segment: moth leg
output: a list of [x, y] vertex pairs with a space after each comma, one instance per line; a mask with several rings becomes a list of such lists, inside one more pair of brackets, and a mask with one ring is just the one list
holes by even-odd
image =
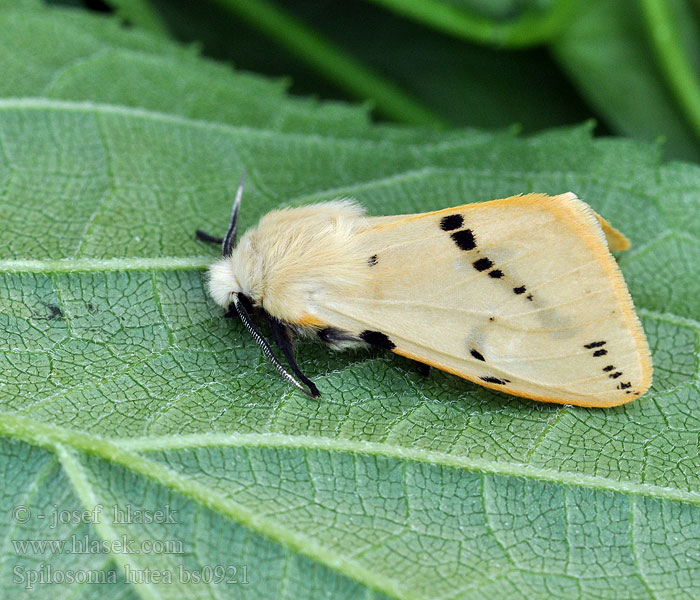
[[422, 378], [427, 380], [429, 378], [431, 370], [431, 366], [425, 363], [415, 360], [407, 358], [402, 357], [406, 362], [409, 367], [414, 369]]
[[242, 322], [262, 351], [264, 356], [269, 360], [278, 372], [284, 377], [287, 382], [291, 384], [304, 393], [312, 397], [316, 397], [320, 395], [313, 384], [307, 389], [285, 369], [273, 351], [271, 346], [253, 322], [245, 305], [251, 305], [250, 300], [242, 293], [234, 294], [233, 302]]
[[292, 350], [292, 341], [286, 326], [278, 320], [266, 313], [267, 318], [275, 341], [285, 357], [292, 371], [310, 390], [315, 397], [320, 396], [320, 393], [314, 383], [302, 373], [295, 360]]
[[418, 361], [414, 361], [416, 365], [418, 373], [422, 378], [427, 379], [430, 377], [431, 366], [427, 364]]
[[206, 242], [221, 244], [223, 243], [223, 238], [214, 236], [205, 232], [201, 230], [196, 230], [195, 235], [195, 239]]

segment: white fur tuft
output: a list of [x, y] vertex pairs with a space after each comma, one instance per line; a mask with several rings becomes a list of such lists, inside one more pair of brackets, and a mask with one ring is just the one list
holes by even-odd
[[209, 272], [208, 287], [211, 296], [218, 305], [227, 309], [232, 299], [232, 294], [240, 291], [240, 287], [234, 275], [230, 259], [223, 258], [217, 261], [211, 266]]

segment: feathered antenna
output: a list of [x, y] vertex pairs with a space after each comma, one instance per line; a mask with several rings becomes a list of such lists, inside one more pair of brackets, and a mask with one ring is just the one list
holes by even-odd
[[270, 345], [259, 330], [257, 329], [244, 305], [244, 295], [239, 293], [234, 296], [233, 302], [234, 306], [240, 317], [242, 322], [261, 349], [264, 355], [273, 365], [276, 369], [286, 380], [308, 396], [313, 398], [321, 395], [314, 384], [304, 377], [309, 388], [305, 388], [295, 377], [286, 370], [274, 353]]
[[237, 224], [242, 195], [243, 187], [245, 181], [246, 171], [244, 167], [234, 202], [230, 222], [226, 234], [223, 238], [212, 235], [201, 230], [196, 230], [196, 239], [207, 242], [217, 243], [222, 245], [222, 257], [230, 257], [237, 241]]
[[246, 172], [244, 167], [241, 178], [236, 194], [232, 210], [230, 222], [222, 243], [222, 257], [230, 257], [237, 241], [237, 228], [238, 216], [242, 197], [242, 193], [245, 180]]

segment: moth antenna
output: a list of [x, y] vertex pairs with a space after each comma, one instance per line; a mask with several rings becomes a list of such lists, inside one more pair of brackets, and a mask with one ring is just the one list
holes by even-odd
[[264, 355], [273, 365], [283, 378], [302, 392], [311, 397], [315, 397], [319, 395], [314, 385], [309, 391], [300, 383], [284, 367], [274, 353], [269, 343], [255, 326], [251, 319], [249, 314], [243, 305], [238, 295], [235, 295], [233, 301], [236, 309], [244, 325], [261, 349]]
[[212, 235], [208, 233], [198, 229], [195, 233], [195, 239], [206, 242], [221, 244], [223, 243], [223, 238]]
[[292, 350], [292, 343], [287, 328], [277, 319], [266, 313], [265, 313], [271, 328], [275, 342], [283, 353], [291, 369], [297, 376], [310, 390], [315, 398], [321, 395], [314, 383], [302, 373], [295, 360]]
[[236, 194], [232, 210], [230, 222], [222, 243], [222, 257], [230, 257], [237, 241], [237, 224], [242, 195], [243, 188], [245, 180], [246, 172], [244, 167], [241, 178]]

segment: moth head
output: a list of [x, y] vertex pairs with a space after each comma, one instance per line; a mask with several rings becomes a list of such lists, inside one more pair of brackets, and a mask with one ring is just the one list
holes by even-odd
[[[222, 241], [222, 258], [211, 266], [209, 273], [209, 291], [216, 303], [228, 310], [227, 317], [235, 313], [261, 349], [264, 355], [287, 381], [309, 396], [317, 397], [319, 392], [314, 383], [302, 374], [291, 353], [291, 344], [284, 324], [263, 310], [257, 311], [261, 304], [261, 280], [257, 254], [250, 232], [243, 237], [241, 245], [237, 247], [237, 223], [245, 175], [245, 170], [237, 191], [227, 232], [221, 240], [205, 235], [205, 239]], [[277, 344], [285, 355], [292, 369], [301, 382], [286, 370], [275, 354], [270, 344], [255, 325], [251, 317], [252, 312], [260, 312], [267, 320], [272, 330]]]
[[257, 305], [260, 294], [255, 292], [259, 286], [254, 275], [255, 271], [254, 264], [256, 260], [254, 249], [248, 235], [244, 236], [239, 246], [237, 242], [237, 226], [245, 175], [244, 171], [235, 197], [228, 229], [221, 241], [222, 245], [222, 258], [216, 262], [210, 267], [208, 285], [211, 296], [217, 304], [228, 310], [235, 308], [236, 303], [239, 298], [249, 310]]

